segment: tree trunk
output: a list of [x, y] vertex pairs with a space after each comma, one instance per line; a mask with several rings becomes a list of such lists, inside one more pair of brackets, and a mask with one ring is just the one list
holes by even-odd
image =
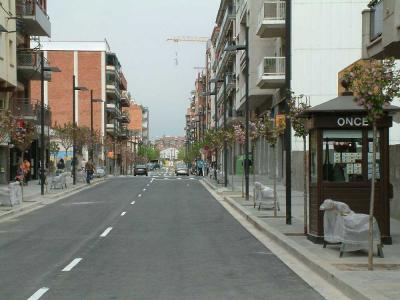
[[306, 135], [303, 135], [303, 145], [304, 165], [304, 177], [303, 175], [304, 181], [304, 194], [304, 234], [306, 235], [308, 232], [308, 211], [307, 202], [308, 198], [307, 181], [308, 172], [307, 171], [307, 163], [306, 144]]
[[376, 155], [377, 133], [377, 129], [376, 120], [374, 120], [373, 123], [373, 148], [372, 163], [371, 186], [370, 210], [369, 213], [369, 228], [368, 237], [369, 241], [368, 260], [368, 270], [373, 270], [373, 223], [374, 211], [375, 189], [376, 167]]

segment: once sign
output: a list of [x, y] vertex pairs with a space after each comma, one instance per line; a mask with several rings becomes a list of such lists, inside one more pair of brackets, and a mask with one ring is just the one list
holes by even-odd
[[337, 125], [340, 127], [348, 126], [363, 127], [367, 127], [369, 126], [367, 118], [359, 117], [341, 117], [337, 118]]

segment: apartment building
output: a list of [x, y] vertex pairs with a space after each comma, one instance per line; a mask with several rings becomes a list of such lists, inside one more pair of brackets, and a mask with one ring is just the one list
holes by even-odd
[[149, 145], [150, 143], [150, 126], [149, 128], [150, 120], [150, 113], [148, 107], [142, 106], [141, 105], [142, 115], [142, 143], [145, 145]]
[[[91, 122], [91, 90], [93, 94], [93, 98], [104, 102], [93, 102], [93, 128], [99, 132], [103, 140], [108, 139], [104, 150], [96, 155], [98, 159], [97, 164], [106, 166], [109, 173], [118, 175], [122, 167], [122, 145], [130, 138], [130, 132], [128, 126], [130, 118], [125, 109], [129, 108], [131, 104], [130, 94], [127, 92], [128, 86], [117, 55], [112, 52], [107, 41], [91, 42], [59, 42], [54, 41], [42, 43], [42, 48], [46, 57], [55, 65], [60, 68], [63, 72], [53, 74], [52, 81], [45, 85], [45, 101], [52, 107], [53, 123], [62, 125], [73, 121], [73, 93], [75, 93], [75, 118], [78, 126], [85, 126], [90, 128]], [[37, 95], [40, 91], [38, 85], [33, 85], [32, 94]], [[85, 87], [88, 91], [73, 90], [73, 86], [78, 87]], [[87, 159], [88, 151], [82, 152], [83, 158]], [[72, 81], [75, 75], [75, 83]]]
[[[41, 79], [41, 60], [39, 48], [33, 47], [31, 41], [43, 36], [49, 37], [51, 33], [51, 23], [47, 13], [47, 0], [30, 1], [22, 0], [10, 0], [1, 2], [0, 16], [0, 109], [6, 109], [10, 111], [14, 118], [23, 121], [33, 122], [36, 127], [40, 129], [40, 107], [39, 98], [33, 98], [30, 92], [31, 83]], [[40, 146], [37, 138], [25, 152], [21, 154], [22, 150], [12, 146], [12, 140], [6, 141], [0, 147], [0, 183], [5, 183], [14, 179], [22, 156], [31, 162], [31, 178], [38, 178]], [[45, 109], [45, 127], [49, 127], [51, 115], [48, 105]], [[44, 80], [49, 80], [51, 75], [47, 71], [44, 75]], [[50, 63], [46, 60], [42, 63], [46, 66]]]
[[[10, 101], [17, 86], [16, 41], [16, 32], [15, 34], [16, 26], [15, 21], [9, 19], [10, 16], [15, 16], [15, 5], [14, 1], [9, 1], [2, 4], [2, 9], [0, 9], [0, 111], [9, 109]], [[8, 138], [0, 142], [0, 184], [4, 184], [8, 182], [9, 178], [9, 140]]]

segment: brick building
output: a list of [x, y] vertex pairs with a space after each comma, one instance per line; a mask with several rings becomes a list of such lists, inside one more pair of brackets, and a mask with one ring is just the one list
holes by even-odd
[[[50, 60], [52, 64], [60, 68], [62, 72], [53, 74], [52, 81], [45, 84], [45, 100], [52, 108], [52, 123], [61, 125], [72, 122], [73, 100], [73, 76], [75, 76], [75, 87], [86, 87], [89, 91], [75, 91], [75, 104], [76, 108], [75, 115], [77, 126], [85, 126], [90, 128], [91, 114], [91, 91], [93, 91], [93, 98], [104, 100], [93, 104], [93, 124], [94, 130], [98, 131], [103, 141], [107, 138], [109, 142], [99, 149], [95, 156], [97, 165], [106, 165], [108, 173], [117, 174], [123, 172], [122, 151], [130, 136], [128, 125], [130, 121], [129, 113], [123, 111], [130, 107], [130, 96], [127, 90], [127, 82], [122, 72], [121, 65], [116, 54], [111, 51], [107, 41], [100, 42], [43, 42], [43, 48], [46, 58]], [[32, 95], [39, 96], [40, 92], [39, 84], [32, 84]], [[83, 158], [87, 160], [87, 151], [83, 151]]]

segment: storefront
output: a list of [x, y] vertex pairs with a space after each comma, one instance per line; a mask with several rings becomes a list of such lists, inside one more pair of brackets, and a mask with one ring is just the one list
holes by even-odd
[[[341, 96], [309, 109], [304, 113], [308, 120], [307, 126], [310, 131], [309, 138], [309, 228], [309, 239], [315, 242], [323, 242], [323, 212], [319, 208], [325, 198], [347, 203], [354, 212], [368, 214], [371, 190], [372, 160], [373, 141], [372, 136], [372, 127], [367, 120], [365, 110], [354, 102], [352, 95]], [[392, 125], [392, 119], [391, 114], [400, 110], [400, 107], [390, 106], [385, 111], [385, 116], [378, 121], [378, 137], [379, 141], [376, 166], [376, 193], [374, 213], [379, 225], [383, 242], [389, 244], [391, 243], [390, 228], [390, 209], [389, 202], [392, 197], [392, 187], [389, 181], [389, 129]]]

